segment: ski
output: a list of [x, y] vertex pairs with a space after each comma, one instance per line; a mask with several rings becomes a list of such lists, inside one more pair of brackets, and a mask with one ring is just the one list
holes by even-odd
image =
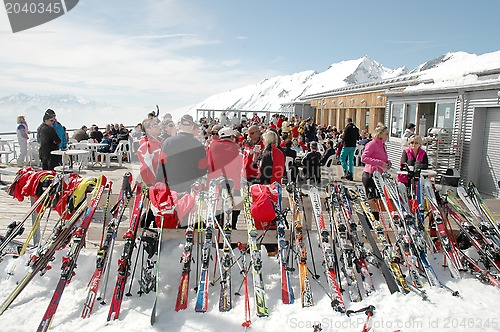
[[[46, 242], [38, 247], [35, 253], [32, 254], [28, 262], [29, 270], [22, 279], [17, 284], [17, 285], [0, 307], [0, 316], [6, 310], [31, 281], [39, 272], [43, 275], [49, 268], [49, 263], [53, 260], [53, 256], [56, 251], [67, 244], [77, 223], [87, 209], [87, 201], [85, 198], [77, 205], [76, 210], [69, 219], [63, 222], [63, 220], [54, 227], [52, 234]], [[79, 184], [77, 189], [83, 191], [87, 191], [90, 181], [82, 180]], [[90, 201], [90, 206], [96, 205], [95, 199]]]
[[299, 197], [300, 192], [294, 183], [287, 185], [287, 189], [289, 198], [289, 206], [293, 216], [293, 227], [295, 236], [294, 239], [295, 250], [297, 251], [297, 256], [299, 272], [299, 286], [301, 297], [301, 303], [302, 307], [309, 307], [314, 305], [313, 297], [312, 293], [307, 264], [307, 249], [303, 239], [303, 234], [301, 213]]
[[290, 278], [290, 270], [288, 266], [290, 247], [289, 241], [286, 240], [285, 231], [285, 216], [283, 212], [281, 207], [282, 193], [282, 189], [279, 183], [275, 182], [274, 184], [278, 191], [280, 204], [274, 204], [275, 209], [277, 218], [276, 219], [276, 226], [279, 257], [280, 272], [281, 278], [281, 286], [282, 302], [285, 304], [294, 304], [294, 298], [293, 289], [291, 285]]
[[125, 286], [130, 272], [131, 263], [133, 251], [135, 247], [135, 241], [138, 227], [139, 227], [143, 205], [147, 197], [146, 187], [142, 183], [136, 185], [136, 194], [131, 218], [128, 230], [125, 233], [123, 237], [125, 241], [123, 251], [120, 258], [118, 260], [118, 273], [107, 319], [108, 321], [118, 319], [125, 290]]
[[500, 246], [500, 232], [495, 222], [488, 219], [490, 218], [483, 218], [483, 215], [480, 211], [481, 207], [476, 205], [478, 197], [474, 196], [474, 197], [470, 196], [469, 192], [467, 192], [465, 188], [460, 185], [457, 189], [457, 193], [462, 202], [464, 203], [470, 213], [472, 217], [488, 237], [493, 241], [496, 246]]
[[97, 253], [96, 268], [89, 282], [89, 289], [87, 297], [85, 301], [81, 317], [86, 318], [90, 317], [97, 295], [98, 290], [103, 274], [107, 271], [109, 271], [108, 266], [111, 259], [111, 253], [114, 247], [116, 235], [119, 226], [132, 195], [131, 183], [132, 179], [132, 175], [128, 172], [123, 177], [122, 184], [118, 200], [115, 206], [112, 210], [113, 217], [107, 225], [103, 240]]
[[498, 236], [500, 236], [500, 230], [497, 222], [493, 216], [491, 212], [483, 200], [483, 199], [474, 183], [471, 180], [468, 184], [467, 192], [469, 197], [470, 197], [472, 202], [486, 218], [488, 220]]
[[351, 202], [348, 193], [347, 188], [343, 186], [342, 181], [336, 181], [337, 188], [337, 192], [339, 196], [341, 209], [349, 227], [349, 233], [351, 241], [353, 245], [355, 257], [354, 261], [357, 271], [361, 277], [362, 284], [366, 295], [369, 296], [375, 289], [367, 264], [368, 254], [363, 242], [360, 240], [357, 229], [357, 225], [353, 217]]
[[232, 262], [231, 234], [232, 232], [232, 216], [234, 204], [233, 196], [231, 190], [231, 186], [227, 178], [223, 177], [221, 181], [221, 191], [222, 207], [224, 218], [222, 228], [224, 242], [223, 245], [223, 252], [220, 257], [221, 277], [221, 282], [220, 280], [221, 287], [219, 303], [219, 311], [224, 312], [232, 310], [231, 272]]
[[201, 213], [201, 193], [196, 193], [197, 198], [196, 199], [196, 209], [190, 212], [188, 224], [186, 231], [186, 236], [185, 240], [184, 249], [180, 261], [182, 265], [182, 271], [179, 284], [176, 302], [175, 310], [178, 311], [187, 309], [188, 302], [189, 284], [190, 278], [191, 264], [193, 260], [192, 254], [192, 250], [194, 245], [194, 230], [195, 218], [198, 218], [198, 221], [200, 221]]
[[61, 298], [66, 286], [71, 280], [74, 274], [74, 271], [77, 265], [77, 261], [79, 254], [85, 243], [86, 234], [89, 227], [98, 204], [106, 186], [106, 177], [102, 175], [94, 179], [94, 188], [92, 192], [92, 204], [87, 209], [81, 224], [75, 231], [69, 254], [62, 259], [61, 276], [46, 311], [36, 332], [44, 332], [48, 330], [56, 313]]
[[324, 218], [321, 207], [320, 194], [316, 187], [310, 187], [309, 196], [313, 211], [313, 215], [315, 220], [319, 238], [319, 240], [323, 255], [323, 265], [325, 269], [325, 274], [327, 278], [327, 282], [329, 287], [329, 296], [332, 301], [331, 304], [332, 308], [336, 311], [344, 313], [346, 310], [340, 287], [337, 280], [337, 275], [338, 271], [336, 271], [335, 266], [336, 257], [334, 257], [330, 242], [331, 238], [330, 232], [326, 227]]
[[343, 215], [339, 197], [337, 193], [336, 183], [330, 183], [327, 188], [328, 194], [329, 204], [331, 204], [330, 208], [333, 214], [333, 219], [334, 223], [333, 228], [340, 251], [339, 256], [340, 254], [340, 270], [344, 275], [346, 279], [349, 295], [351, 302], [358, 302], [362, 300], [361, 293], [357, 282], [355, 270], [356, 270], [354, 249], [352, 244], [349, 240], [348, 233], [348, 227]]
[[[393, 250], [388, 239], [385, 234], [384, 229], [380, 221], [376, 220], [369, 206], [363, 187], [357, 184], [351, 192], [352, 196], [357, 200], [353, 200], [353, 207], [357, 214], [366, 237], [372, 248], [373, 257], [376, 259], [376, 265], [382, 273], [391, 294], [400, 291], [400, 290], [394, 276], [394, 271], [391, 271], [390, 262], [393, 257], [392, 252]], [[369, 223], [371, 224], [372, 228], [377, 233], [377, 238], [382, 246], [382, 254], [371, 231]]]
[[423, 179], [423, 191], [424, 195], [427, 199], [430, 205], [438, 233], [438, 235], [441, 245], [444, 249], [444, 253], [449, 262], [448, 266], [452, 277], [457, 279], [461, 278], [460, 270], [463, 270], [463, 267], [455, 245], [451, 240], [448, 235], [443, 219], [441, 212], [439, 209], [436, 197], [431, 183], [429, 179]]
[[206, 312], [208, 309], [208, 298], [209, 276], [209, 270], [210, 254], [213, 243], [213, 235], [215, 231], [214, 223], [215, 213], [215, 209], [217, 202], [216, 192], [217, 188], [217, 182], [215, 179], [210, 181], [207, 202], [207, 216], [205, 234], [205, 238], [202, 249], [201, 266], [201, 270], [197, 293], [195, 308], [195, 312]]
[[[155, 292], [155, 297], [153, 303], [152, 310], [150, 318], [150, 323], [152, 327], [155, 324], [156, 320], [156, 315], [158, 299], [159, 291], [160, 270], [160, 266], [161, 250], [164, 232], [164, 227], [159, 230], [158, 242], [157, 247], [157, 260], [155, 264], [155, 284], [154, 288]], [[163, 224], [163, 220], [161, 224], [162, 226]]]
[[265, 317], [269, 316], [269, 312], [263, 279], [261, 251], [257, 239], [258, 232], [254, 224], [253, 218], [251, 215], [251, 210], [252, 200], [250, 195], [248, 186], [243, 184], [242, 188], [244, 212], [245, 220], [247, 225], [248, 243], [252, 268], [253, 283], [254, 289], [254, 297], [257, 317]]
[[24, 216], [22, 220], [18, 222], [14, 222], [9, 225], [8, 230], [1, 240], [0, 245], [0, 253], [2, 253], [9, 243], [17, 236], [23, 233], [24, 229], [24, 225], [27, 219], [43, 204], [52, 200], [55, 195], [59, 190], [62, 179], [59, 175], [53, 179], [51, 183], [38, 198], [30, 207], [27, 212]]

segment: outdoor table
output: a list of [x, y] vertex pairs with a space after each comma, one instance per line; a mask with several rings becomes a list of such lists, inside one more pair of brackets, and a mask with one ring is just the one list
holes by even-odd
[[98, 148], [100, 147], [104, 147], [109, 146], [107, 143], [89, 142], [85, 143], [90, 149], [92, 152], [90, 157], [92, 160], [93, 161], [91, 163], [94, 168], [96, 164], [103, 164], [100, 162], [98, 162], [97, 157]]
[[73, 150], [55, 150], [51, 151], [51, 154], [56, 155], [61, 155], [62, 157], [62, 172], [64, 173], [66, 165], [66, 158], [64, 157], [69, 156], [70, 158], [70, 164], [66, 167], [72, 171], [73, 167], [72, 156], [83, 156], [89, 154], [89, 150], [79, 150], [75, 149]]

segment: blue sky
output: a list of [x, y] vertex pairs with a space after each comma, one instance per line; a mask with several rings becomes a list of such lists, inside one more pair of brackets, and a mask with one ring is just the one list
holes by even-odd
[[257, 0], [247, 1], [182, 1], [80, 0], [79, 4], [67, 14], [46, 24], [13, 35], [5, 11], [0, 11], [0, 96], [21, 92], [36, 94], [70, 93], [119, 106], [151, 107], [158, 103], [165, 109], [173, 109], [197, 103], [211, 95], [258, 82], [268, 77], [309, 70], [324, 71], [333, 63], [359, 58], [366, 55], [390, 68], [405, 66], [411, 69], [428, 60], [448, 52], [461, 51], [480, 54], [498, 50], [498, 14], [500, 10], [500, 1], [494, 0], [471, 1], [455, 0], [416, 0], [288, 1]]

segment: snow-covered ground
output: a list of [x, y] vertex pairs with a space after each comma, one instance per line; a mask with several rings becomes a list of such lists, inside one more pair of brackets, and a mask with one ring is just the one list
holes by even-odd
[[[89, 244], [81, 253], [75, 275], [62, 296], [58, 310], [52, 324], [51, 331], [234, 331], [245, 329], [240, 325], [244, 320], [244, 296], [234, 296], [234, 309], [222, 314], [218, 309], [220, 284], [210, 287], [209, 308], [208, 313], [195, 313], [194, 308], [195, 262], [191, 274], [190, 304], [187, 310], [179, 312], [174, 310], [181, 268], [179, 261], [183, 248], [184, 240], [167, 240], [162, 248], [161, 279], [156, 326], [150, 327], [150, 316], [154, 293], [138, 296], [137, 271], [132, 291], [133, 297], [125, 297], [119, 319], [112, 322], [106, 321], [109, 306], [96, 303], [93, 314], [87, 319], [81, 319], [82, 306], [87, 294], [86, 287], [95, 266], [96, 248]], [[497, 307], [500, 303], [500, 290], [488, 285], [484, 285], [469, 274], [464, 274], [462, 280], [453, 280], [442, 266], [442, 254], [431, 256], [433, 265], [447, 286], [460, 292], [461, 297], [455, 297], [447, 290], [426, 288], [430, 301], [425, 301], [415, 294], [390, 294], [381, 274], [376, 268], [370, 266], [377, 291], [359, 303], [350, 303], [344, 291], [347, 309], [357, 310], [368, 305], [374, 305], [376, 309], [372, 322], [372, 331], [500, 331], [500, 318]], [[320, 274], [319, 283], [312, 281], [313, 294], [315, 307], [301, 308], [298, 287], [298, 276], [296, 272], [292, 275], [292, 283], [296, 298], [295, 304], [287, 305], [281, 304], [280, 281], [277, 257], [268, 257], [263, 246], [263, 262], [270, 315], [266, 318], [256, 318], [253, 300], [251, 279], [249, 279], [251, 307], [251, 331], [313, 331], [313, 326], [320, 323], [324, 331], [362, 331], [366, 316], [364, 312], [350, 317], [333, 311], [330, 305], [330, 301], [322, 287], [327, 287], [323, 273], [316, 234], [312, 233], [316, 271]], [[68, 249], [58, 252], [50, 270], [43, 276], [36, 277], [0, 318], [1, 331], [35, 331], [47, 307], [59, 277], [61, 257]], [[25, 272], [24, 262], [28, 255], [18, 259], [6, 258], [0, 265], [0, 302], [5, 299]], [[124, 246], [120, 241], [114, 250], [107, 300], [109, 304], [116, 276], [116, 261]], [[242, 280], [237, 267], [233, 267], [233, 294]], [[15, 275], [8, 277], [8, 272], [13, 270]], [[214, 270], [211, 262], [211, 278]]]

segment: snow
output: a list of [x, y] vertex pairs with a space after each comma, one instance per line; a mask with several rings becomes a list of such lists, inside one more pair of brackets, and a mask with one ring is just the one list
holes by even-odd
[[[80, 317], [84, 300], [87, 294], [86, 286], [95, 267], [96, 247], [89, 243], [81, 253], [75, 275], [62, 296], [58, 310], [52, 323], [52, 331], [222, 331], [237, 331], [245, 329], [240, 325], [244, 320], [244, 296], [233, 296], [234, 302], [233, 310], [221, 314], [218, 309], [219, 284], [210, 287], [209, 308], [208, 313], [195, 313], [194, 308], [195, 262], [192, 267], [188, 309], [180, 312], [174, 311], [181, 266], [179, 261], [183, 248], [183, 239], [164, 241], [161, 271], [160, 292], [157, 311], [157, 322], [153, 328], [149, 322], [154, 293], [137, 296], [139, 274], [136, 270], [131, 297], [125, 297], [119, 319], [107, 323], [108, 305], [101, 305], [96, 301], [93, 314], [87, 320]], [[425, 301], [415, 294], [390, 294], [379, 271], [371, 265], [376, 291], [359, 303], [349, 303], [348, 295], [344, 292], [347, 309], [356, 310], [371, 304], [376, 307], [372, 323], [373, 331], [489, 331], [499, 331], [500, 325], [497, 306], [500, 301], [500, 290], [480, 282], [469, 274], [464, 274], [461, 280], [450, 279], [448, 271], [442, 267], [442, 255], [431, 255], [431, 262], [447, 286], [460, 292], [461, 298], [452, 296], [447, 290], [425, 287], [430, 301]], [[296, 299], [294, 304], [288, 305], [281, 304], [280, 280], [277, 257], [268, 257], [263, 246], [263, 258], [264, 278], [268, 300], [270, 316], [266, 318], [255, 317], [251, 279], [249, 280], [252, 320], [250, 331], [312, 331], [315, 324], [320, 323], [325, 331], [361, 331], [366, 317], [363, 313], [349, 317], [331, 310], [330, 300], [317, 282], [312, 280], [313, 295], [316, 306], [308, 308], [301, 308], [299, 296], [297, 271], [292, 274], [292, 284]], [[61, 257], [67, 252], [67, 248], [58, 252], [50, 270], [43, 276], [37, 276], [19, 296], [0, 318], [0, 325], [11, 331], [36, 331], [59, 277]], [[26, 255], [18, 260], [8, 258], [0, 263], [0, 300], [5, 299], [26, 270], [24, 263]], [[106, 300], [109, 304], [116, 276], [116, 262], [123, 248], [121, 241], [115, 247]], [[322, 271], [316, 233], [311, 233], [317, 270], [322, 287], [327, 287]], [[237, 267], [233, 267], [233, 294], [242, 280]], [[15, 264], [14, 275], [8, 278], [7, 274]], [[212, 279], [213, 261], [210, 266]], [[312, 270], [310, 259], [308, 264]]]

